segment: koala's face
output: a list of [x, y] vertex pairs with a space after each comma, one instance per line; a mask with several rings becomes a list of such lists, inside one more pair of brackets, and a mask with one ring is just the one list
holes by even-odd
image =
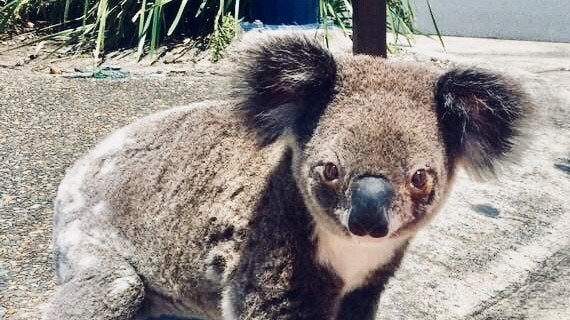
[[338, 61], [337, 80], [334, 97], [321, 116], [313, 134], [297, 153], [295, 168], [296, 178], [317, 221], [338, 232], [349, 233], [355, 236], [379, 238], [389, 236], [401, 236], [413, 230], [433, 216], [446, 194], [451, 173], [433, 102], [436, 77], [431, 71], [404, 64], [390, 64], [383, 60], [360, 56]]
[[496, 162], [510, 152], [519, 132], [519, 123], [529, 106], [519, 88], [507, 79], [492, 73], [476, 69], [456, 69], [443, 74], [422, 67], [363, 56], [352, 56], [336, 59], [313, 41], [296, 35], [271, 39], [252, 51], [245, 70], [248, 95], [241, 106], [247, 124], [257, 132], [262, 145], [270, 143], [282, 135], [292, 136], [294, 155], [293, 174], [307, 206], [317, 223], [333, 232], [361, 238], [377, 238], [409, 236], [434, 215], [447, 195], [456, 165], [461, 164], [476, 176], [484, 176], [494, 172]]

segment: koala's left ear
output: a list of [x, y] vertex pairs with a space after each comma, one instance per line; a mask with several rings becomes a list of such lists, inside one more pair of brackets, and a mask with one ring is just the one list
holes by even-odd
[[509, 79], [485, 70], [471, 68], [469, 69], [454, 69], [442, 75], [437, 82], [435, 95], [437, 112], [447, 151], [453, 161], [458, 161], [466, 168], [468, 172], [476, 177], [494, 176], [496, 172], [497, 162], [507, 157], [514, 147], [521, 133], [522, 120], [531, 110], [531, 106], [519, 85]]
[[285, 133], [293, 133], [298, 139], [302, 140], [311, 134], [319, 118], [332, 98], [337, 74], [336, 62], [329, 51], [321, 46], [316, 40], [300, 34], [290, 34], [278, 36], [272, 36], [252, 45], [248, 50], [240, 53], [239, 69], [236, 82], [242, 102], [238, 105], [238, 109], [249, 127], [257, 133], [259, 142], [263, 145], [269, 144]]

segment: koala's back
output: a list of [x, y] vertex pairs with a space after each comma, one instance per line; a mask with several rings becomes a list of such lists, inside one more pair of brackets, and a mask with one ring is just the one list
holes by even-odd
[[116, 259], [123, 259], [129, 262], [144, 280], [148, 290], [176, 299], [204, 300], [203, 305], [212, 305], [212, 300], [220, 299], [218, 289], [237, 263], [239, 247], [245, 238], [251, 215], [247, 208], [254, 208], [269, 175], [279, 160], [282, 146], [276, 145], [259, 149], [250, 135], [231, 111], [231, 102], [213, 102], [175, 109], [145, 118], [114, 133], [78, 162], [67, 174], [58, 191], [54, 240], [59, 277], [63, 283], [81, 269], [113, 264]]

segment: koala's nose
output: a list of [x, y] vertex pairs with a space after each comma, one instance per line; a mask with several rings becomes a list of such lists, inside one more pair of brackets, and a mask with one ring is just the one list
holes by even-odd
[[385, 179], [381, 177], [371, 176], [359, 177], [354, 183], [353, 181], [351, 210], [349, 215], [348, 224], [349, 231], [355, 235], [360, 236], [370, 235], [371, 237], [378, 238], [388, 235], [388, 221], [387, 212], [390, 206], [394, 192], [392, 185]]

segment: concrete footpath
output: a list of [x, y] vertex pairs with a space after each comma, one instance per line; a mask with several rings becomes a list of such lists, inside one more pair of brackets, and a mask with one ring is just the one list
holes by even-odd
[[443, 51], [438, 41], [420, 37], [412, 50], [416, 60], [442, 60], [454, 64], [466, 64], [496, 69], [507, 73], [520, 80], [531, 94], [537, 106], [537, 112], [530, 124], [529, 146], [517, 163], [506, 169], [498, 180], [488, 183], [477, 183], [461, 173], [456, 188], [444, 209], [431, 225], [416, 238], [396, 278], [390, 284], [381, 300], [378, 319], [570, 319], [570, 63], [570, 44], [548, 43], [445, 37], [447, 52]]
[[[570, 73], [570, 44], [540, 43], [459, 38], [445, 38], [447, 52], [443, 52], [437, 41], [418, 37], [416, 46], [404, 58], [443, 65], [464, 63], [502, 70], [521, 80], [536, 102], [538, 112], [532, 117], [528, 150], [496, 181], [485, 183], [473, 182], [461, 172], [456, 188], [444, 209], [428, 228], [419, 234], [395, 279], [390, 283], [381, 300], [378, 319], [570, 319]], [[68, 78], [48, 73], [78, 67], [79, 60], [67, 61], [65, 65], [43, 65], [36, 58], [28, 66], [15, 63], [22, 57], [34, 52], [34, 47], [19, 55], [0, 55], [0, 319], [39, 319], [43, 305], [53, 292], [55, 284], [51, 248], [52, 203], [56, 189], [67, 167], [111, 131], [149, 113], [200, 100], [224, 97], [229, 93], [227, 79], [223, 74], [223, 65], [165, 64], [157, 63], [148, 69], [123, 61], [112, 61], [132, 73], [125, 79]]]

